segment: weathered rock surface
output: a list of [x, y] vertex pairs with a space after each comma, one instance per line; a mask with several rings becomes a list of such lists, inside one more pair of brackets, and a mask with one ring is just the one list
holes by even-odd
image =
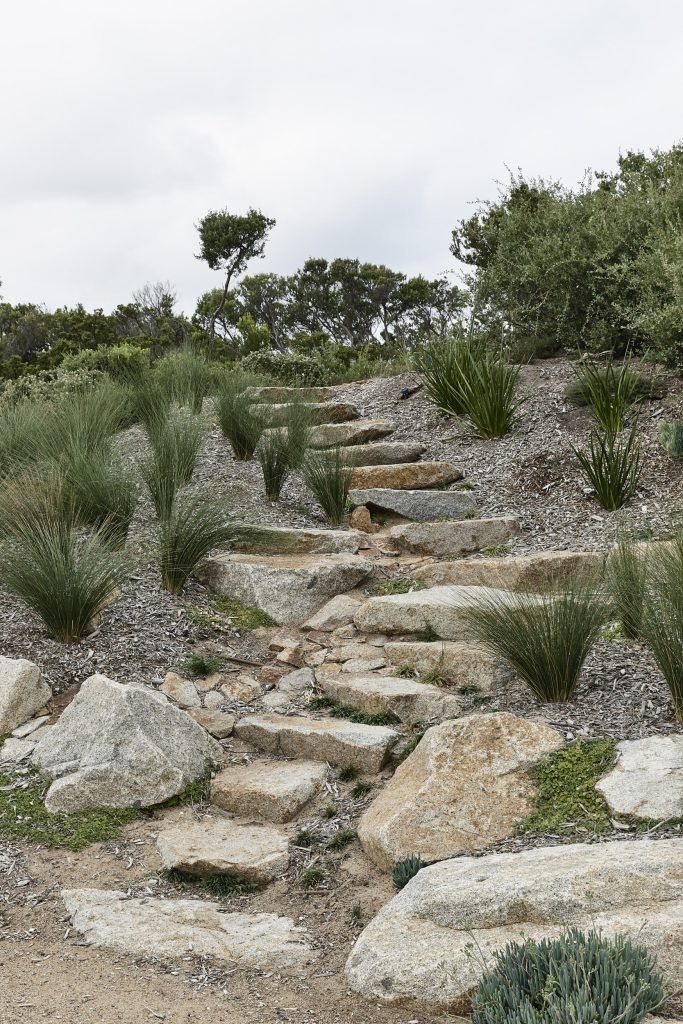
[[239, 965], [260, 967], [294, 967], [313, 961], [317, 956], [308, 943], [306, 930], [295, 925], [291, 919], [271, 914], [226, 913], [219, 904], [201, 900], [169, 900], [146, 897], [130, 899], [124, 892], [92, 889], [63, 890], [62, 897], [75, 929], [93, 946], [132, 955], [163, 957], [210, 956]]
[[256, 402], [285, 404], [294, 402], [313, 403], [319, 403], [333, 400], [338, 389], [334, 387], [320, 386], [300, 387], [278, 386], [255, 386], [247, 389], [245, 393]]
[[170, 671], [166, 675], [163, 683], [160, 688], [161, 692], [165, 695], [180, 707], [185, 709], [194, 708], [199, 708], [201, 705], [201, 700], [194, 681], [184, 679], [174, 672]]
[[352, 589], [366, 579], [372, 569], [372, 562], [359, 556], [347, 554], [286, 556], [282, 555], [268, 556], [219, 554], [207, 559], [202, 577], [214, 591], [266, 612], [279, 624], [294, 623], [308, 618], [332, 597]]
[[222, 739], [231, 735], [233, 731], [235, 722], [235, 716], [212, 708], [191, 709], [190, 714], [207, 732], [218, 739]]
[[339, 627], [351, 624], [355, 614], [362, 602], [347, 595], [338, 595], [325, 603], [318, 611], [301, 626], [302, 630], [308, 631], [315, 630], [323, 632], [331, 632]]
[[462, 478], [462, 471], [448, 462], [428, 461], [389, 465], [376, 465], [358, 466], [354, 469], [352, 477], [352, 488], [359, 489], [385, 488], [409, 490], [432, 488], [449, 484]]
[[537, 553], [520, 556], [493, 557], [440, 563], [417, 567], [413, 575], [430, 586], [453, 585], [478, 585], [514, 590], [523, 589], [543, 591], [556, 580], [562, 581], [586, 574], [599, 573], [604, 563], [604, 556], [598, 552], [582, 552], [558, 551]]
[[502, 601], [508, 595], [507, 591], [481, 587], [440, 586], [396, 595], [373, 597], [364, 602], [354, 616], [354, 623], [362, 632], [380, 632], [390, 634], [432, 632], [442, 639], [451, 640], [468, 640], [469, 630], [466, 618], [467, 612], [480, 600], [500, 595]]
[[432, 491], [428, 490], [399, 490], [383, 488], [363, 488], [349, 491], [349, 502], [355, 506], [367, 506], [371, 509], [393, 514], [409, 520], [423, 522], [464, 519], [474, 509], [475, 503], [470, 492], [463, 490]]
[[365, 539], [358, 532], [350, 530], [334, 530], [307, 528], [303, 529], [245, 524], [238, 524], [238, 537], [232, 549], [240, 553], [259, 554], [308, 554], [347, 553], [356, 554]]
[[437, 641], [433, 642], [406, 641], [386, 643], [382, 649], [389, 662], [395, 666], [410, 665], [419, 673], [437, 671], [452, 685], [458, 687], [475, 687], [484, 693], [510, 681], [514, 675], [508, 665], [491, 655], [479, 645], [462, 642]]
[[361, 658], [352, 658], [342, 664], [342, 673], [353, 674], [366, 673], [375, 671], [386, 667], [386, 660], [384, 656], [378, 652], [371, 656], [365, 656]]
[[299, 757], [328, 762], [340, 766], [354, 766], [361, 771], [374, 772], [381, 770], [398, 738], [398, 733], [386, 727], [357, 724], [341, 719], [315, 719], [304, 717], [264, 715], [246, 717], [236, 724], [235, 732], [240, 738], [267, 752], [288, 757]]
[[249, 703], [257, 699], [262, 695], [264, 688], [261, 682], [246, 673], [240, 673], [230, 676], [221, 686], [221, 692], [228, 700], [235, 701], [242, 703]]
[[[312, 423], [317, 425], [328, 424], [339, 424], [358, 419], [360, 414], [358, 408], [350, 402], [332, 400], [319, 403], [301, 403], [308, 412]], [[279, 404], [273, 403], [261, 406], [262, 412], [271, 426], [279, 426], [286, 423], [289, 403]]]
[[289, 673], [280, 680], [278, 684], [278, 689], [284, 693], [295, 694], [301, 694], [313, 688], [315, 684], [315, 674], [312, 668], [308, 667], [304, 667]]
[[365, 466], [394, 465], [415, 462], [421, 457], [425, 450], [425, 445], [415, 442], [388, 441], [390, 442], [380, 442], [363, 445], [350, 445], [345, 448], [344, 456], [347, 463], [353, 466]]
[[532, 810], [534, 788], [526, 769], [563, 745], [563, 736], [553, 728], [505, 713], [471, 715], [430, 728], [413, 752], [397, 769], [393, 777], [363, 815], [359, 827], [359, 837], [366, 853], [383, 869], [389, 870], [394, 862], [418, 852], [425, 861], [431, 862], [482, 849], [511, 835], [516, 827]]
[[351, 422], [335, 424], [330, 423], [314, 426], [311, 432], [310, 445], [315, 448], [323, 448], [339, 446], [357, 445], [381, 439], [393, 433], [396, 426], [391, 421], [381, 420], [359, 419]]
[[617, 760], [614, 768], [595, 786], [605, 797], [613, 813], [632, 816], [637, 818], [662, 820], [683, 817], [683, 734], [666, 736], [654, 736], [617, 743]]
[[50, 719], [50, 714], [46, 714], [31, 719], [20, 726], [13, 730], [11, 735], [15, 738], [24, 739], [42, 728]]
[[327, 695], [339, 703], [350, 705], [368, 714], [393, 713], [402, 721], [407, 722], [423, 719], [434, 719], [453, 718], [460, 713], [462, 702], [458, 696], [438, 687], [420, 683], [416, 680], [374, 675], [350, 675], [343, 673], [339, 675], [321, 677], [322, 688]]
[[15, 659], [0, 657], [0, 735], [10, 733], [28, 720], [50, 700], [52, 692], [37, 665], [25, 659]]
[[275, 829], [259, 825], [239, 824], [224, 819], [209, 819], [200, 821], [182, 820], [166, 828], [158, 835], [157, 846], [164, 870], [175, 869], [198, 876], [222, 874], [235, 876], [256, 883], [266, 883], [286, 871], [290, 862], [287, 837]]
[[389, 537], [399, 550], [407, 552], [441, 557], [448, 556], [459, 556], [481, 550], [487, 547], [504, 543], [520, 533], [519, 522], [513, 518], [472, 519], [446, 522], [422, 523], [408, 523], [390, 528]]
[[168, 701], [162, 693], [143, 686], [119, 684], [102, 675], [93, 675], [83, 683], [79, 692], [57, 722], [36, 745], [31, 758], [39, 769], [54, 780], [47, 793], [45, 803], [48, 810], [69, 812], [99, 807], [152, 806], [180, 793], [192, 782], [204, 775], [211, 763], [222, 758], [221, 748], [194, 719]]
[[557, 936], [568, 927], [601, 929], [605, 934], [626, 933], [649, 948], [656, 957], [671, 990], [680, 990], [680, 966], [683, 959], [683, 842], [675, 839], [568, 845], [445, 861], [421, 870], [398, 895], [386, 904], [358, 938], [347, 963], [347, 979], [352, 989], [367, 998], [387, 1002], [414, 1001], [431, 1008], [467, 1012], [469, 996], [492, 954], [511, 941]]
[[327, 770], [326, 765], [313, 761], [255, 761], [250, 764], [230, 766], [215, 776], [211, 784], [211, 803], [244, 818], [255, 818], [280, 823], [290, 821], [320, 792], [326, 780]]

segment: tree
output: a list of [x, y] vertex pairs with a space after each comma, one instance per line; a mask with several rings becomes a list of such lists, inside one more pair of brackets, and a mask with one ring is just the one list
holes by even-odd
[[200, 238], [201, 248], [197, 258], [204, 260], [212, 270], [222, 270], [226, 276], [220, 299], [209, 323], [209, 346], [213, 347], [216, 321], [223, 311], [232, 279], [243, 272], [250, 259], [257, 257], [262, 257], [268, 233], [275, 224], [275, 220], [267, 217], [255, 209], [249, 209], [246, 215], [235, 215], [226, 211], [211, 211], [204, 216], [197, 226]]

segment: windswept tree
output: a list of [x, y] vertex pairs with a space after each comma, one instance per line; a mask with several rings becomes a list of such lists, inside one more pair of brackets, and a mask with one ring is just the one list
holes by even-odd
[[225, 282], [218, 302], [209, 322], [209, 346], [213, 346], [215, 335], [215, 326], [224, 309], [232, 279], [245, 271], [247, 263], [253, 258], [262, 257], [268, 233], [275, 224], [275, 220], [267, 217], [255, 209], [249, 209], [246, 215], [231, 214], [227, 210], [211, 211], [204, 216], [197, 226], [200, 238], [201, 248], [197, 258], [204, 260], [212, 270], [222, 270], [225, 274]]

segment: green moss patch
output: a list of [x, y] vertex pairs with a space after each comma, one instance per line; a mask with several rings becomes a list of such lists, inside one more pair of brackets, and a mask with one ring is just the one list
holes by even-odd
[[0, 837], [7, 840], [29, 841], [53, 847], [61, 847], [77, 852], [92, 844], [116, 838], [119, 834], [121, 827], [141, 818], [141, 812], [133, 808], [104, 808], [65, 814], [54, 814], [47, 811], [42, 800], [49, 783], [37, 773], [32, 773], [27, 777], [23, 777], [22, 785], [14, 785], [17, 780], [5, 774], [0, 774]]
[[520, 827], [520, 831], [537, 833], [556, 832], [602, 835], [612, 831], [611, 818], [606, 801], [595, 788], [596, 783], [615, 764], [616, 748], [613, 739], [578, 741], [552, 754], [549, 758], [530, 769], [529, 773], [537, 787], [534, 810]]
[[224, 874], [216, 875], [198, 876], [176, 869], [172, 869], [164, 873], [164, 877], [176, 888], [183, 889], [190, 887], [197, 887], [220, 899], [247, 895], [258, 891], [263, 887], [255, 882], [237, 875]]
[[375, 585], [372, 589], [372, 593], [376, 596], [386, 596], [402, 594], [418, 591], [426, 589], [426, 584], [420, 580], [398, 579], [383, 581]]
[[335, 702], [324, 695], [311, 700], [312, 709], [327, 710], [331, 717], [343, 719], [359, 724], [386, 726], [398, 724], [400, 720], [390, 711], [371, 714], [362, 711], [351, 705]]
[[271, 616], [257, 608], [245, 605], [234, 599], [227, 597], [218, 597], [215, 601], [216, 606], [228, 619], [231, 625], [239, 631], [247, 631], [262, 627], [269, 627], [278, 625]]

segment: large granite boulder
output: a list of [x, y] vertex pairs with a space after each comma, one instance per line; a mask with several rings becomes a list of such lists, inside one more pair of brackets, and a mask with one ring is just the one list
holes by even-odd
[[399, 720], [407, 723], [419, 720], [437, 720], [456, 717], [461, 712], [462, 698], [444, 688], [422, 683], [414, 679], [370, 674], [361, 668], [359, 675], [343, 673], [337, 675], [327, 676], [321, 673], [320, 683], [325, 693], [337, 703], [352, 706], [369, 715], [388, 713], [394, 714]]
[[174, 705], [162, 694], [145, 686], [119, 684], [102, 675], [93, 675], [84, 682], [78, 694], [62, 714], [58, 722], [38, 743], [32, 752], [32, 762], [45, 774], [54, 780], [46, 795], [45, 804], [50, 812], [69, 812], [99, 807], [147, 807], [164, 801], [180, 793], [192, 782], [202, 777], [213, 763], [222, 760], [221, 748], [191, 716]]
[[653, 736], [635, 740], [623, 741], [617, 744], [617, 760], [613, 769], [595, 786], [605, 797], [612, 813], [648, 820], [664, 820], [683, 818], [683, 734], [666, 736]]
[[15, 659], [0, 657], [0, 736], [10, 733], [29, 719], [49, 701], [53, 693], [37, 665], [25, 659]]
[[325, 423], [313, 427], [311, 432], [310, 446], [314, 448], [326, 448], [338, 446], [358, 445], [374, 441], [392, 434], [395, 428], [393, 422], [384, 420], [360, 419], [344, 423]]
[[[320, 403], [303, 403], [303, 407], [307, 410], [312, 423], [317, 425], [326, 424], [339, 424], [358, 419], [360, 414], [357, 407], [351, 403], [342, 401], [330, 400]], [[273, 403], [262, 405], [261, 411], [270, 426], [277, 427], [287, 422], [287, 417], [291, 403]]]
[[244, 818], [256, 818], [280, 823], [291, 820], [321, 791], [327, 776], [327, 765], [312, 761], [258, 761], [247, 764], [239, 764], [228, 767], [215, 776], [211, 784], [211, 803]]
[[361, 544], [365, 542], [363, 535], [354, 530], [341, 530], [306, 528], [302, 529], [237, 523], [238, 536], [232, 548], [237, 552], [251, 554], [300, 554], [357, 553]]
[[533, 808], [534, 787], [526, 770], [563, 745], [563, 736], [553, 728], [505, 713], [471, 715], [430, 728], [413, 752], [401, 765], [361, 818], [358, 832], [365, 852], [383, 869], [389, 870], [395, 862], [415, 853], [430, 862], [484, 849], [493, 843], [509, 837]]
[[423, 454], [426, 446], [418, 442], [386, 441], [360, 445], [352, 445], [345, 447], [344, 454], [345, 462], [351, 466], [362, 466], [395, 465], [402, 463], [416, 462]]
[[384, 906], [359, 937], [347, 962], [346, 975], [352, 989], [370, 999], [388, 1003], [416, 1002], [433, 1010], [468, 1011], [468, 999], [493, 953], [512, 941], [557, 936], [569, 926], [600, 929], [606, 934], [624, 933], [651, 949], [671, 991], [679, 991], [670, 1008], [680, 1009], [681, 967], [683, 960], [683, 840], [656, 841], [640, 840], [589, 845], [579, 844], [448, 860], [421, 870], [396, 897]]
[[490, 654], [480, 644], [451, 641], [409, 641], [389, 642], [383, 645], [382, 652], [391, 664], [398, 667], [408, 666], [420, 674], [437, 672], [450, 684], [457, 687], [473, 687], [477, 690], [487, 692], [510, 681], [515, 675], [506, 663]]

